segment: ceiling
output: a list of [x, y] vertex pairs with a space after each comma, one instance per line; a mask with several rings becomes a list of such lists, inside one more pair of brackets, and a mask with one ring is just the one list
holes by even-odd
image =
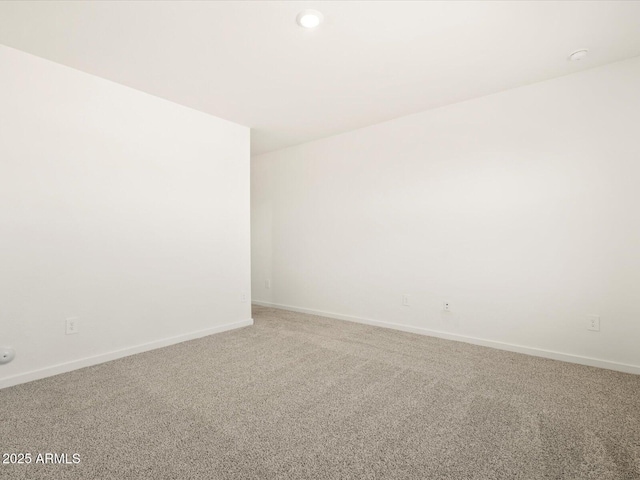
[[[626, 58], [640, 55], [640, 1], [565, 2], [557, 1], [470, 2], [396, 1], [226, 1], [0, 2], [0, 39], [1, 43], [252, 128], [252, 154], [263, 153], [432, 108], [563, 75]], [[298, 11], [311, 7], [324, 13], [324, 22], [314, 30], [304, 30], [294, 22]], [[590, 48], [590, 57], [580, 62], [568, 62], [568, 53], [581, 48]]]

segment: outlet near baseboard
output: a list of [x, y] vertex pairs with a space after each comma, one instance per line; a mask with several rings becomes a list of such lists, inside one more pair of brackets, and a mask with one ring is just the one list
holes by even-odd
[[66, 334], [68, 335], [75, 334], [79, 333], [79, 318], [77, 317], [71, 317], [66, 319]]

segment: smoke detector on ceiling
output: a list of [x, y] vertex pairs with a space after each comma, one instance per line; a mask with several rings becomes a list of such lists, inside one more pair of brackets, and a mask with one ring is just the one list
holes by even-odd
[[578, 61], [582, 60], [586, 58], [588, 54], [588, 50], [586, 49], [580, 49], [570, 54], [568, 58], [572, 61]]

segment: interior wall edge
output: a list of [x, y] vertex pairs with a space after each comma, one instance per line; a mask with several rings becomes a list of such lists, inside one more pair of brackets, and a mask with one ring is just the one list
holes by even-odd
[[267, 307], [276, 308], [289, 311], [314, 315], [395, 330], [481, 346], [512, 352], [593, 367], [607, 369], [625, 373], [640, 375], [640, 365], [633, 365], [561, 352], [548, 350], [522, 345], [513, 344], [475, 337], [450, 333], [426, 328], [410, 326], [391, 322], [371, 319], [295, 306], [252, 300], [252, 304]]
[[197, 331], [166, 338], [121, 349], [75, 360], [23, 373], [0, 379], [0, 389], [6, 388], [33, 381], [38, 380], [111, 361], [133, 355], [208, 336], [253, 325], [253, 319], [246, 320], [229, 323]]

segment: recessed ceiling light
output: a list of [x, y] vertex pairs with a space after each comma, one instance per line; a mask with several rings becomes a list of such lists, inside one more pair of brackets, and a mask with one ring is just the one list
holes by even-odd
[[569, 59], [572, 61], [578, 61], [582, 60], [587, 57], [588, 53], [588, 49], [581, 49], [574, 52], [569, 55]]
[[302, 27], [307, 28], [312, 28], [316, 27], [321, 23], [323, 19], [323, 15], [319, 11], [313, 10], [304, 10], [297, 15], [296, 20], [298, 24]]

